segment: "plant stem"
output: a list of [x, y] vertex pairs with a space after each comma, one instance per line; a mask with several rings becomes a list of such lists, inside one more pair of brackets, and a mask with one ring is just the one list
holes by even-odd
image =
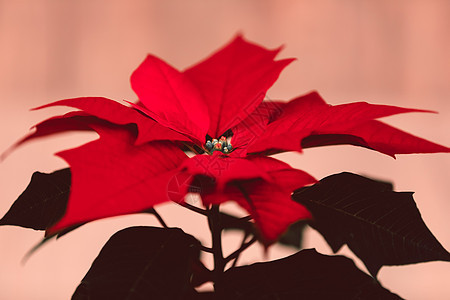
[[214, 260], [213, 281], [215, 283], [219, 282], [223, 274], [226, 262], [225, 262], [222, 251], [222, 245], [221, 234], [222, 228], [221, 224], [220, 215], [219, 205], [212, 205], [209, 211], [208, 217], [208, 221], [209, 227], [211, 231], [212, 237], [212, 245]]
[[245, 243], [243, 243], [241, 247], [232, 253], [227, 257], [224, 259], [226, 263], [230, 261], [235, 258], [237, 258], [240, 254], [242, 252], [245, 250], [255, 242], [257, 241], [257, 238], [255, 237], [253, 237], [249, 242]]
[[205, 252], [212, 253], [213, 253], [213, 249], [208, 247], [206, 247], [202, 245], [200, 245], [200, 249]]
[[[245, 242], [246, 240], [249, 235], [247, 232], [245, 232], [240, 246], [239, 248], [240, 250], [243, 246], [244, 248]], [[243, 253], [241, 252], [243, 251], [239, 252], [235, 258], [231, 267], [232, 268], [234, 268], [237, 264], [237, 262], [241, 253]]]
[[159, 222], [163, 228], [168, 228], [167, 224], [165, 222], [159, 213], [153, 208], [151, 208], [148, 212], [154, 215]]
[[187, 203], [185, 202], [178, 202], [176, 203], [190, 210], [203, 215], [207, 216], [209, 215], [208, 211], [195, 206]]

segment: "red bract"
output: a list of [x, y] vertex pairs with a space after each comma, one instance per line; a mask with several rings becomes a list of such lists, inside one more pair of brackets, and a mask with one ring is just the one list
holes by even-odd
[[[72, 175], [72, 187], [67, 209], [63, 218], [48, 231], [52, 233], [74, 225], [106, 217], [139, 212], [166, 201], [182, 201], [188, 191], [200, 193], [204, 205], [208, 206], [234, 200], [251, 214], [266, 242], [275, 241], [292, 222], [311, 216], [308, 211], [290, 198], [293, 190], [315, 182], [313, 177], [284, 163], [264, 155], [285, 151], [302, 151], [302, 148], [339, 144], [352, 144], [375, 150], [393, 156], [400, 153], [450, 152], [448, 148], [408, 134], [375, 119], [400, 113], [425, 111], [361, 102], [334, 106], [328, 105], [315, 91], [285, 103], [281, 101], [262, 102], [265, 94], [292, 59], [274, 60], [280, 49], [269, 50], [248, 42], [239, 35], [230, 43], [207, 59], [182, 72], [177, 70], [157, 57], [149, 55], [131, 76], [131, 86], [138, 96], [140, 102], [127, 106], [105, 98], [91, 97], [62, 100], [41, 107], [66, 105], [80, 110], [46, 120], [36, 126], [36, 130], [17, 143], [16, 146], [28, 140], [68, 130], [95, 130], [100, 138], [77, 148], [57, 153], [70, 164]], [[189, 158], [185, 152], [190, 149], [196, 155]]]

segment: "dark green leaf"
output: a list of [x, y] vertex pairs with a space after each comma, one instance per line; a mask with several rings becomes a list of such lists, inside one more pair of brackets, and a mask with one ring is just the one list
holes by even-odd
[[113, 235], [105, 245], [78, 287], [75, 292], [72, 299], [110, 300], [119, 299], [184, 299], [196, 294], [190, 283], [193, 262], [199, 259], [200, 244], [196, 239], [177, 228], [132, 227], [120, 231]]
[[450, 261], [450, 255], [442, 246], [425, 225], [413, 199], [411, 192], [394, 192], [391, 184], [374, 180], [350, 173], [342, 173], [327, 177], [311, 187], [302, 188], [293, 193], [293, 199], [307, 207], [313, 215], [311, 226], [318, 230], [324, 237], [335, 253], [342, 245], [347, 244], [352, 251], [362, 260], [372, 275], [375, 277], [382, 265], [399, 265], [438, 260]]
[[45, 230], [61, 218], [65, 212], [70, 191], [71, 177], [70, 169], [66, 168], [49, 174], [37, 172], [34, 173], [29, 184], [25, 190], [14, 203], [10, 209], [0, 221], [0, 225], [13, 225], [40, 230]]
[[317, 253], [313, 248], [299, 252], [289, 257], [274, 261], [233, 268], [225, 272], [221, 282], [217, 286], [218, 293], [223, 297], [220, 299], [258, 299], [262, 300], [277, 299], [281, 300], [304, 299], [402, 299], [380, 286], [375, 279], [358, 269], [350, 259], [342, 256], [328, 256]]

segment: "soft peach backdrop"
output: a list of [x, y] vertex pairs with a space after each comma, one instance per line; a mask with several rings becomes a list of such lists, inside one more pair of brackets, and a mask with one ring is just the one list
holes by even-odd
[[[268, 47], [286, 46], [280, 57], [297, 57], [298, 61], [289, 66], [268, 94], [270, 98], [288, 99], [316, 88], [327, 101], [334, 104], [362, 100], [379, 103], [437, 110], [440, 114], [412, 114], [389, 118], [387, 122], [450, 147], [450, 1], [427, 0], [405, 1], [376, 0], [268, 1], [248, 0], [198, 1], [102, 1], [96, 0], [62, 1], [0, 0], [0, 152], [5, 149], [37, 122], [64, 109], [29, 112], [28, 109], [54, 100], [80, 96], [103, 96], [115, 99], [135, 100], [129, 85], [129, 75], [150, 51], [179, 68], [187, 67], [230, 40], [236, 32], [242, 31], [247, 38]], [[15, 227], [0, 227], [0, 299], [30, 300], [68, 299], [104, 243], [114, 232], [124, 227], [139, 224], [156, 224], [151, 216], [128, 216], [94, 222], [39, 250], [25, 265], [20, 265], [24, 254], [41, 239], [42, 233]], [[393, 181], [398, 191], [415, 191], [415, 199], [428, 226], [446, 248], [450, 249], [449, 193], [450, 154], [400, 156], [397, 160], [363, 149], [341, 146], [307, 150], [303, 155], [285, 154], [279, 157], [319, 178], [345, 170]], [[18, 150], [0, 165], [0, 215], [4, 214], [27, 184], [32, 173], [37, 170], [48, 172], [65, 166], [64, 162], [51, 154], [96, 137], [92, 135], [75, 134], [32, 143]], [[434, 262], [417, 265], [381, 268], [379, 277], [384, 286], [408, 299], [450, 299], [450, 264]], [[209, 244], [204, 220], [183, 210], [167, 205], [160, 209], [170, 226], [180, 226]], [[306, 247], [315, 247], [323, 253], [330, 253], [329, 247], [312, 229], [306, 236]], [[255, 247], [241, 262], [249, 262], [262, 258], [260, 247]], [[289, 249], [276, 247], [270, 253], [270, 259], [289, 254]], [[229, 236], [231, 251], [240, 238]]]

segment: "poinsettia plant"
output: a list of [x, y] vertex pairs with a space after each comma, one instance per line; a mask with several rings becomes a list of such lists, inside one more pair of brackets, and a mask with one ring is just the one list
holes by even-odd
[[[97, 96], [62, 100], [39, 107], [66, 106], [78, 109], [37, 124], [32, 132], [20, 140], [7, 152], [28, 141], [67, 131], [80, 130], [97, 132], [98, 139], [56, 154], [67, 162], [70, 167], [47, 174], [35, 172], [28, 186], [0, 221], [0, 225], [14, 225], [45, 231], [44, 242], [67, 233], [86, 223], [103, 218], [135, 213], [151, 213], [159, 220], [161, 227], [140, 226], [123, 229], [111, 237], [74, 293], [73, 299], [315, 299], [401, 299], [382, 287], [375, 278], [382, 265], [398, 265], [437, 260], [450, 261], [450, 256], [428, 229], [422, 219], [410, 192], [394, 192], [391, 184], [349, 173], [334, 174], [320, 180], [270, 156], [276, 153], [329, 145], [347, 144], [366, 148], [394, 157], [398, 154], [450, 152], [449, 148], [412, 135], [381, 122], [379, 118], [402, 113], [428, 111], [361, 102], [338, 105], [328, 105], [316, 91], [288, 101], [265, 100], [267, 91], [277, 79], [280, 73], [293, 59], [275, 59], [281, 49], [269, 50], [238, 37], [201, 62], [181, 72], [155, 56], [149, 55], [131, 76], [131, 85], [138, 98], [137, 102], [118, 102]], [[240, 254], [255, 242], [262, 243], [266, 249], [275, 243], [283, 243], [299, 248], [302, 230], [306, 223], [318, 230], [336, 253], [345, 243], [365, 263], [370, 275], [359, 270], [347, 257], [321, 255], [311, 248], [283, 259], [245, 266], [237, 265]], [[212, 247], [206, 247], [194, 237], [177, 228], [169, 228], [157, 210], [159, 203], [171, 202], [206, 216], [211, 233]], [[244, 231], [242, 245], [227, 257], [222, 253], [222, 231], [231, 229]], [[233, 200], [249, 214], [244, 218], [221, 211], [220, 205]], [[202, 253], [214, 257], [214, 268], [210, 271], [202, 262]], [[200, 293], [195, 288], [207, 282], [214, 282], [214, 291]], [[185, 199], [188, 192], [199, 195], [201, 203], [190, 203]]]

